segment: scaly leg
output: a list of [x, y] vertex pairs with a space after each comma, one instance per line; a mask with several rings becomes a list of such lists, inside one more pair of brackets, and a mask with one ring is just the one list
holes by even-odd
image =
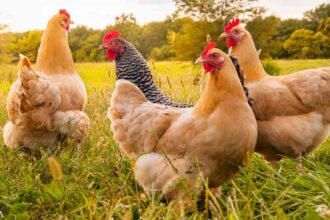
[[299, 153], [297, 157], [297, 169], [299, 173], [303, 173], [304, 172], [302, 162], [302, 153]]

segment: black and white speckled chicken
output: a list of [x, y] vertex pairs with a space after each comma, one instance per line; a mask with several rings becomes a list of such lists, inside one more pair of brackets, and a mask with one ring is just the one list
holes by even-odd
[[121, 79], [130, 81], [139, 87], [139, 88], [150, 102], [155, 103], [161, 104], [169, 106], [183, 108], [189, 107], [193, 106], [189, 104], [177, 103], [172, 100], [158, 89], [154, 81], [150, 70], [146, 61], [142, 55], [132, 44], [120, 37], [120, 33], [117, 31], [113, 31], [106, 35], [103, 40], [102, 48], [106, 49], [106, 54], [110, 61], [115, 60], [116, 64], [116, 78], [117, 80]]

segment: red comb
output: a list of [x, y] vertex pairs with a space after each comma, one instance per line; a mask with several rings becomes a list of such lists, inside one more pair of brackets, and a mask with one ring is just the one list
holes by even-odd
[[70, 16], [69, 12], [65, 9], [60, 9], [59, 12], [59, 14], [65, 15], [69, 20], [70, 18]]
[[103, 43], [105, 43], [109, 41], [111, 39], [116, 38], [120, 36], [120, 32], [116, 30], [114, 30], [110, 32], [106, 35], [105, 35], [103, 39]]
[[232, 30], [231, 29], [240, 23], [240, 22], [239, 18], [235, 18], [237, 19], [233, 19], [229, 22], [228, 23], [224, 28], [224, 32], [228, 32]]
[[205, 56], [208, 52], [210, 50], [216, 47], [217, 46], [215, 42], [212, 42], [208, 43], [205, 47], [205, 48], [202, 53], [202, 56]]

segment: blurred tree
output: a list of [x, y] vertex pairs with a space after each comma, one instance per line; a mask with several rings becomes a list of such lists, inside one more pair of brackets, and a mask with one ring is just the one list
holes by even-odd
[[161, 47], [167, 43], [167, 34], [172, 22], [171, 20], [167, 19], [165, 21], [161, 22], [153, 22], [146, 24], [142, 27], [141, 42], [139, 43], [140, 51], [144, 57], [149, 57], [153, 48], [156, 48]]
[[70, 34], [69, 41], [70, 47], [75, 61], [84, 62], [92, 62], [101, 61], [105, 60], [105, 54], [98, 50], [99, 45], [101, 44], [102, 38], [102, 31], [100, 30], [96, 30], [88, 28], [84, 26], [77, 26], [79, 27], [73, 29], [68, 33]]
[[325, 19], [322, 19], [319, 23], [318, 29], [316, 30], [320, 31], [327, 36], [330, 36], [330, 17], [329, 17]]
[[115, 17], [116, 24], [123, 24], [132, 23], [136, 23], [136, 19], [132, 13], [127, 14], [123, 13], [120, 15]]
[[313, 30], [315, 31], [318, 27], [320, 22], [324, 22], [326, 19], [330, 17], [330, 3], [323, 3], [325, 4], [321, 4], [314, 9], [307, 11], [304, 14], [304, 18], [308, 21], [310, 21], [313, 25]]
[[312, 52], [313, 58], [330, 58], [330, 37], [326, 35], [319, 31], [314, 34], [312, 38]]
[[325, 19], [329, 17], [330, 17], [330, 3], [323, 3], [325, 4], [321, 4], [314, 9], [307, 11], [304, 14], [304, 18], [310, 21], [312, 21], [318, 23], [321, 19]]
[[193, 18], [197, 20], [209, 21], [222, 20], [227, 20], [240, 15], [241, 18], [243, 14], [248, 17], [254, 17], [259, 15], [266, 11], [264, 8], [252, 5], [259, 0], [192, 0], [194, 1], [188, 0], [175, 0], [175, 2], [177, 9], [175, 13], [176, 16], [185, 15]]
[[13, 56], [9, 54], [9, 49], [8, 47], [14, 38], [14, 34], [10, 33], [11, 32], [7, 32], [5, 33], [1, 33], [0, 36], [0, 63], [8, 63], [12, 62], [13, 58]]
[[25, 55], [29, 58], [31, 62], [35, 62], [37, 55], [38, 49], [40, 44], [40, 40], [42, 35], [42, 31], [36, 30], [32, 31], [31, 31], [20, 34], [16, 34], [16, 35], [14, 39], [8, 47], [10, 55], [12, 55], [14, 58], [13, 62], [15, 62], [19, 60], [18, 54], [20, 53]]
[[285, 19], [287, 20], [282, 20], [278, 28], [279, 34], [278, 32], [279, 38], [279, 39], [283, 41], [289, 38], [290, 36], [295, 30], [300, 29], [308, 29], [313, 30], [314, 26], [315, 25], [310, 23], [312, 22], [305, 20], [307, 19], [298, 20], [300, 19]]
[[[176, 33], [175, 38], [173, 42], [174, 54], [175, 58], [181, 60], [195, 60], [199, 55], [203, 49], [207, 41], [207, 35], [210, 35], [212, 40], [216, 42], [218, 39], [219, 34], [219, 30], [224, 26], [224, 22], [220, 20], [220, 21], [209, 22], [205, 21], [193, 21], [195, 20], [185, 18], [180, 21], [184, 24], [179, 32]], [[219, 40], [218, 47], [226, 50], [224, 41]]]
[[311, 58], [312, 56], [312, 51], [311, 47], [313, 34], [313, 31], [305, 29], [299, 29], [295, 31], [294, 31], [290, 37], [290, 38], [285, 41], [283, 45], [283, 46], [287, 51], [289, 55], [293, 58]]

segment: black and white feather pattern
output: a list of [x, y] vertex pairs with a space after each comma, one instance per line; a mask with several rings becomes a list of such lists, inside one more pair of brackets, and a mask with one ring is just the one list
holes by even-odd
[[144, 94], [147, 99], [151, 102], [169, 106], [181, 108], [186, 108], [193, 106], [189, 104], [183, 104], [174, 102], [167, 96], [161, 92], [159, 90], [156, 85], [154, 81], [151, 73], [146, 61], [139, 51], [130, 43], [122, 39], [119, 39], [124, 43], [125, 51], [122, 55], [116, 58], [116, 79], [122, 79], [127, 80], [137, 85]]

